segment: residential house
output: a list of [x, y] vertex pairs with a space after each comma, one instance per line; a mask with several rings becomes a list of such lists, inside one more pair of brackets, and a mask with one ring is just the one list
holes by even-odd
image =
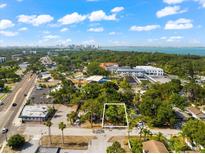
[[152, 140], [144, 142], [143, 143], [143, 153], [169, 153], [169, 152], [163, 143], [158, 141]]
[[190, 106], [192, 107], [188, 107], [186, 110], [191, 114], [191, 116], [199, 120], [204, 119], [205, 119], [205, 115], [201, 110], [196, 107]]

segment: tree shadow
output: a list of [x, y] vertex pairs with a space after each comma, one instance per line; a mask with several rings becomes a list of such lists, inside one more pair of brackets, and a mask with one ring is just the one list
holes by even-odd
[[21, 149], [22, 150], [24, 150], [34, 145], [29, 142], [26, 142]]

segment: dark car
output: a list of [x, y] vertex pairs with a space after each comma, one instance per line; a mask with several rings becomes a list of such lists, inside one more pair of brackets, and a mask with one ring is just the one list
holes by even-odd
[[14, 107], [18, 105], [15, 103], [12, 104], [13, 108]]

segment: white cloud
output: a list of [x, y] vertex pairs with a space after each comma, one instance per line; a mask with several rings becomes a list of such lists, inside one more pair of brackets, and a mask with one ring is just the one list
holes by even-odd
[[205, 8], [205, 0], [194, 0], [197, 2], [204, 8]]
[[159, 18], [171, 15], [183, 13], [188, 11], [186, 10], [182, 10], [180, 6], [168, 6], [164, 8], [165, 9], [159, 10], [156, 14], [156, 16]]
[[164, 42], [162, 43], [166, 42], [169, 43], [173, 42], [177, 43], [175, 42], [179, 42], [185, 37], [181, 36], [163, 36], [159, 38], [154, 38], [148, 39], [148, 42], [151, 42], [158, 43], [156, 42], [161, 43]]
[[164, 3], [171, 4], [178, 4], [184, 2], [186, 0], [163, 0]]
[[37, 15], [39, 16], [35, 15], [19, 15], [18, 18], [18, 22], [20, 22], [28, 24], [32, 24], [33, 26], [37, 26], [51, 22], [54, 18], [52, 16], [48, 15]]
[[0, 35], [2, 35], [8, 37], [12, 37], [18, 35], [18, 32], [6, 31], [0, 31]]
[[60, 37], [57, 35], [47, 35], [42, 38], [46, 41], [54, 39], [58, 39]]
[[69, 30], [68, 28], [63, 28], [59, 31], [61, 32], [65, 32]]
[[195, 38], [194, 38], [190, 40], [190, 44], [194, 44], [197, 45], [195, 44], [199, 45], [201, 42], [201, 41]]
[[6, 29], [14, 26], [13, 22], [11, 20], [3, 19], [1, 20], [0, 21], [0, 29]]
[[91, 23], [90, 22], [89, 27], [93, 27], [100, 26], [102, 24], [98, 23]]
[[193, 28], [192, 20], [184, 18], [181, 18], [175, 21], [173, 21], [171, 20], [166, 23], [165, 28], [167, 30], [178, 30], [185, 29], [189, 29]]
[[86, 15], [81, 15], [76, 12], [73, 12], [75, 13], [65, 15], [65, 16], [58, 20], [58, 22], [62, 24], [63, 25], [67, 25], [79, 23], [85, 20], [87, 17]]
[[69, 44], [72, 40], [69, 38], [65, 40], [61, 40], [57, 41], [57, 44], [64, 45], [65, 46]]
[[27, 31], [29, 29], [26, 27], [21, 27], [23, 28], [19, 28], [18, 31]]
[[118, 33], [114, 32], [110, 32], [109, 35], [116, 35]]
[[121, 40], [111, 40], [109, 41], [112, 45], [117, 46], [121, 46], [126, 45], [124, 46], [128, 45], [128, 42]]
[[114, 31], [112, 32], [107, 33], [110, 35], [118, 35], [123, 34], [121, 32], [117, 32]]
[[154, 30], [160, 28], [160, 25], [147, 25], [145, 26], [134, 26], [130, 27], [130, 30], [133, 31], [149, 31]]
[[0, 3], [0, 9], [3, 8], [4, 8], [8, 5], [6, 3], [2, 3], [1, 5]]
[[124, 7], [116, 7], [111, 10], [112, 13], [116, 13], [120, 12], [124, 10]]
[[106, 13], [102, 10], [97, 10], [99, 11], [95, 11], [90, 14], [89, 17], [88, 17], [90, 21], [94, 21], [109, 20], [116, 20], [116, 15], [114, 14], [110, 15], [106, 15]]
[[166, 38], [168, 37], [164, 36], [159, 39], [163, 40], [168, 39]]
[[169, 42], [177, 42], [184, 38], [185, 37], [179, 36], [171, 36], [167, 38], [166, 41]]
[[82, 44], [90, 45], [94, 45], [98, 43], [94, 40], [92, 38], [91, 40], [87, 40], [82, 42]]
[[44, 31], [41, 33], [46, 34], [50, 34], [50, 31]]
[[99, 27], [95, 28], [89, 28], [88, 31], [91, 32], [103, 32], [104, 30], [104, 28], [102, 27]]

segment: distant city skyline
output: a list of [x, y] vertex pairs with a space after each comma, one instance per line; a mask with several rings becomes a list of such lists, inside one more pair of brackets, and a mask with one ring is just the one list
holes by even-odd
[[70, 44], [89, 44], [103, 46], [180, 46], [205, 46], [205, 20], [202, 18], [205, 17], [205, 0], [129, 0], [73, 0], [0, 0], [0, 46], [54, 46], [59, 45], [66, 46]]

